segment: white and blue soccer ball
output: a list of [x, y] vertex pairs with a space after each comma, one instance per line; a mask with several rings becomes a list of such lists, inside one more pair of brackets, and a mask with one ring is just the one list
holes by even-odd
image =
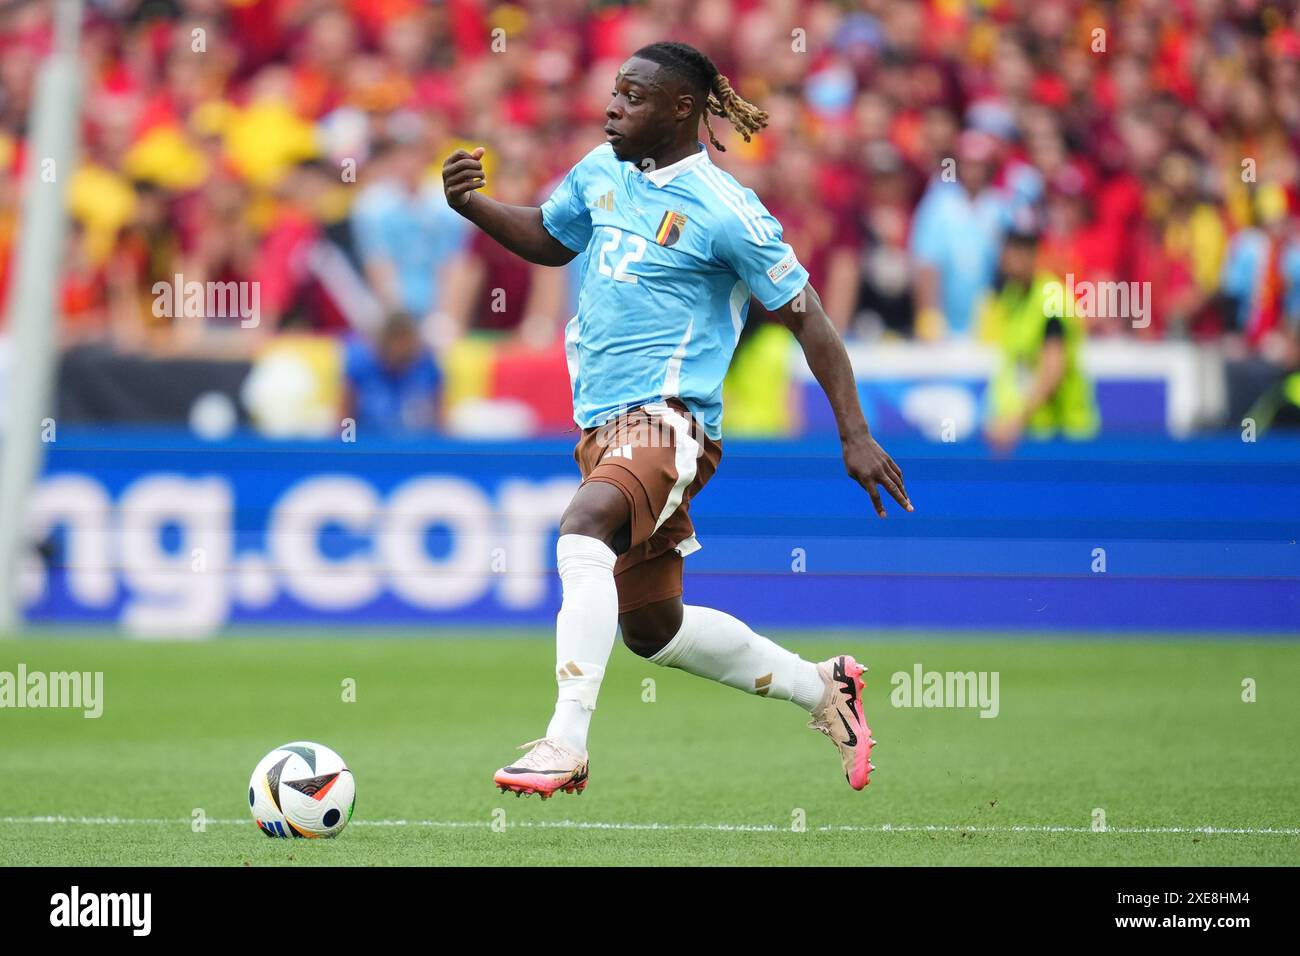
[[250, 779], [248, 797], [253, 818], [264, 834], [276, 838], [316, 838], [337, 836], [351, 819], [355, 804], [355, 782], [352, 774], [340, 756], [328, 748], [314, 742], [298, 741], [277, 747], [259, 762]]

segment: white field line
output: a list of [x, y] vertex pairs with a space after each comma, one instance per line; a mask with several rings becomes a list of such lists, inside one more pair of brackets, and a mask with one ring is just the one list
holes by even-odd
[[[783, 833], [792, 832], [789, 827], [766, 824], [685, 824], [576, 821], [567, 819], [555, 821], [526, 821], [507, 823], [506, 828], [644, 831], [685, 831]], [[807, 827], [815, 832], [903, 833], [930, 832], [953, 833], [1044, 833], [1087, 834], [1098, 832], [1087, 826], [1031, 825], [971, 826], [940, 824], [899, 824], [883, 823], [872, 825], [824, 825]], [[1163, 826], [1159, 827], [1109, 827], [1102, 832], [1124, 834], [1190, 834], [1293, 836], [1300, 835], [1300, 827], [1253, 827]], [[192, 818], [131, 818], [109, 817], [32, 816], [28, 817], [0, 817], [0, 824], [54, 824], [103, 826], [160, 825], [191, 825]], [[439, 829], [482, 829], [491, 827], [491, 821], [371, 820], [352, 820], [351, 827], [409, 827]], [[204, 823], [215, 825], [253, 825], [250, 819], [207, 819]]]

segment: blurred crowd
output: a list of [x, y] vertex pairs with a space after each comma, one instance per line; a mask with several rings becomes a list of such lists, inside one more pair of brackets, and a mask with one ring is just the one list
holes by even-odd
[[[708, 53], [740, 94], [770, 112], [770, 127], [748, 144], [717, 123], [727, 153], [714, 157], [765, 200], [808, 270], [831, 317], [847, 336], [949, 339], [989, 336], [983, 316], [1004, 285], [1003, 244], [1009, 235], [1032, 239], [1035, 274], [1086, 283], [1151, 283], [1144, 316], [1081, 309], [1083, 335], [1215, 339], [1231, 352], [1295, 366], [1300, 294], [1300, 15], [1294, 3], [1262, 0], [699, 0], [495, 2], [475, 0], [89, 0], [81, 47], [86, 82], [80, 164], [67, 187], [73, 224], [63, 266], [61, 340], [149, 355], [252, 356], [281, 331], [303, 329], [346, 337], [351, 401], [393, 411], [392, 378], [420, 394], [437, 387], [439, 352], [475, 331], [548, 349], [573, 309], [575, 271], [526, 267], [447, 209], [438, 176], [442, 158], [456, 147], [485, 145], [489, 192], [502, 201], [535, 205], [601, 136], [602, 114], [617, 65], [636, 47], [659, 39], [684, 39]], [[49, 3], [0, 5], [0, 297], [9, 281], [34, 76], [53, 39]], [[255, 283], [259, 321], [230, 304], [159, 308], [159, 282], [180, 291], [191, 282]]]

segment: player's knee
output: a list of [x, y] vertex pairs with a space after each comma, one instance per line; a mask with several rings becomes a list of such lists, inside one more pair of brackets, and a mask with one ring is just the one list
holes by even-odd
[[624, 623], [621, 628], [623, 642], [632, 652], [643, 658], [650, 658], [664, 648], [671, 640], [673, 635], [662, 629], [639, 627], [635, 625], [630, 628]]
[[669, 644], [681, 628], [681, 612], [673, 613], [667, 601], [657, 606], [653, 605], [620, 615], [619, 622], [623, 642], [632, 652], [643, 658], [650, 658]]

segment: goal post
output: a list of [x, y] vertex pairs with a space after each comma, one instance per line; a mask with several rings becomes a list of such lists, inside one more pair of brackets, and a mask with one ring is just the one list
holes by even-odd
[[67, 185], [73, 171], [79, 134], [81, 86], [78, 52], [82, 15], [82, 0], [53, 0], [55, 45], [38, 72], [30, 114], [28, 149], [22, 195], [21, 226], [13, 256], [13, 279], [7, 306], [10, 361], [8, 392], [3, 401], [4, 430], [0, 442], [0, 637], [15, 634], [23, 624], [19, 580], [25, 555], [27, 502], [44, 462], [43, 420], [51, 416], [57, 352], [58, 288], [67, 230]]

